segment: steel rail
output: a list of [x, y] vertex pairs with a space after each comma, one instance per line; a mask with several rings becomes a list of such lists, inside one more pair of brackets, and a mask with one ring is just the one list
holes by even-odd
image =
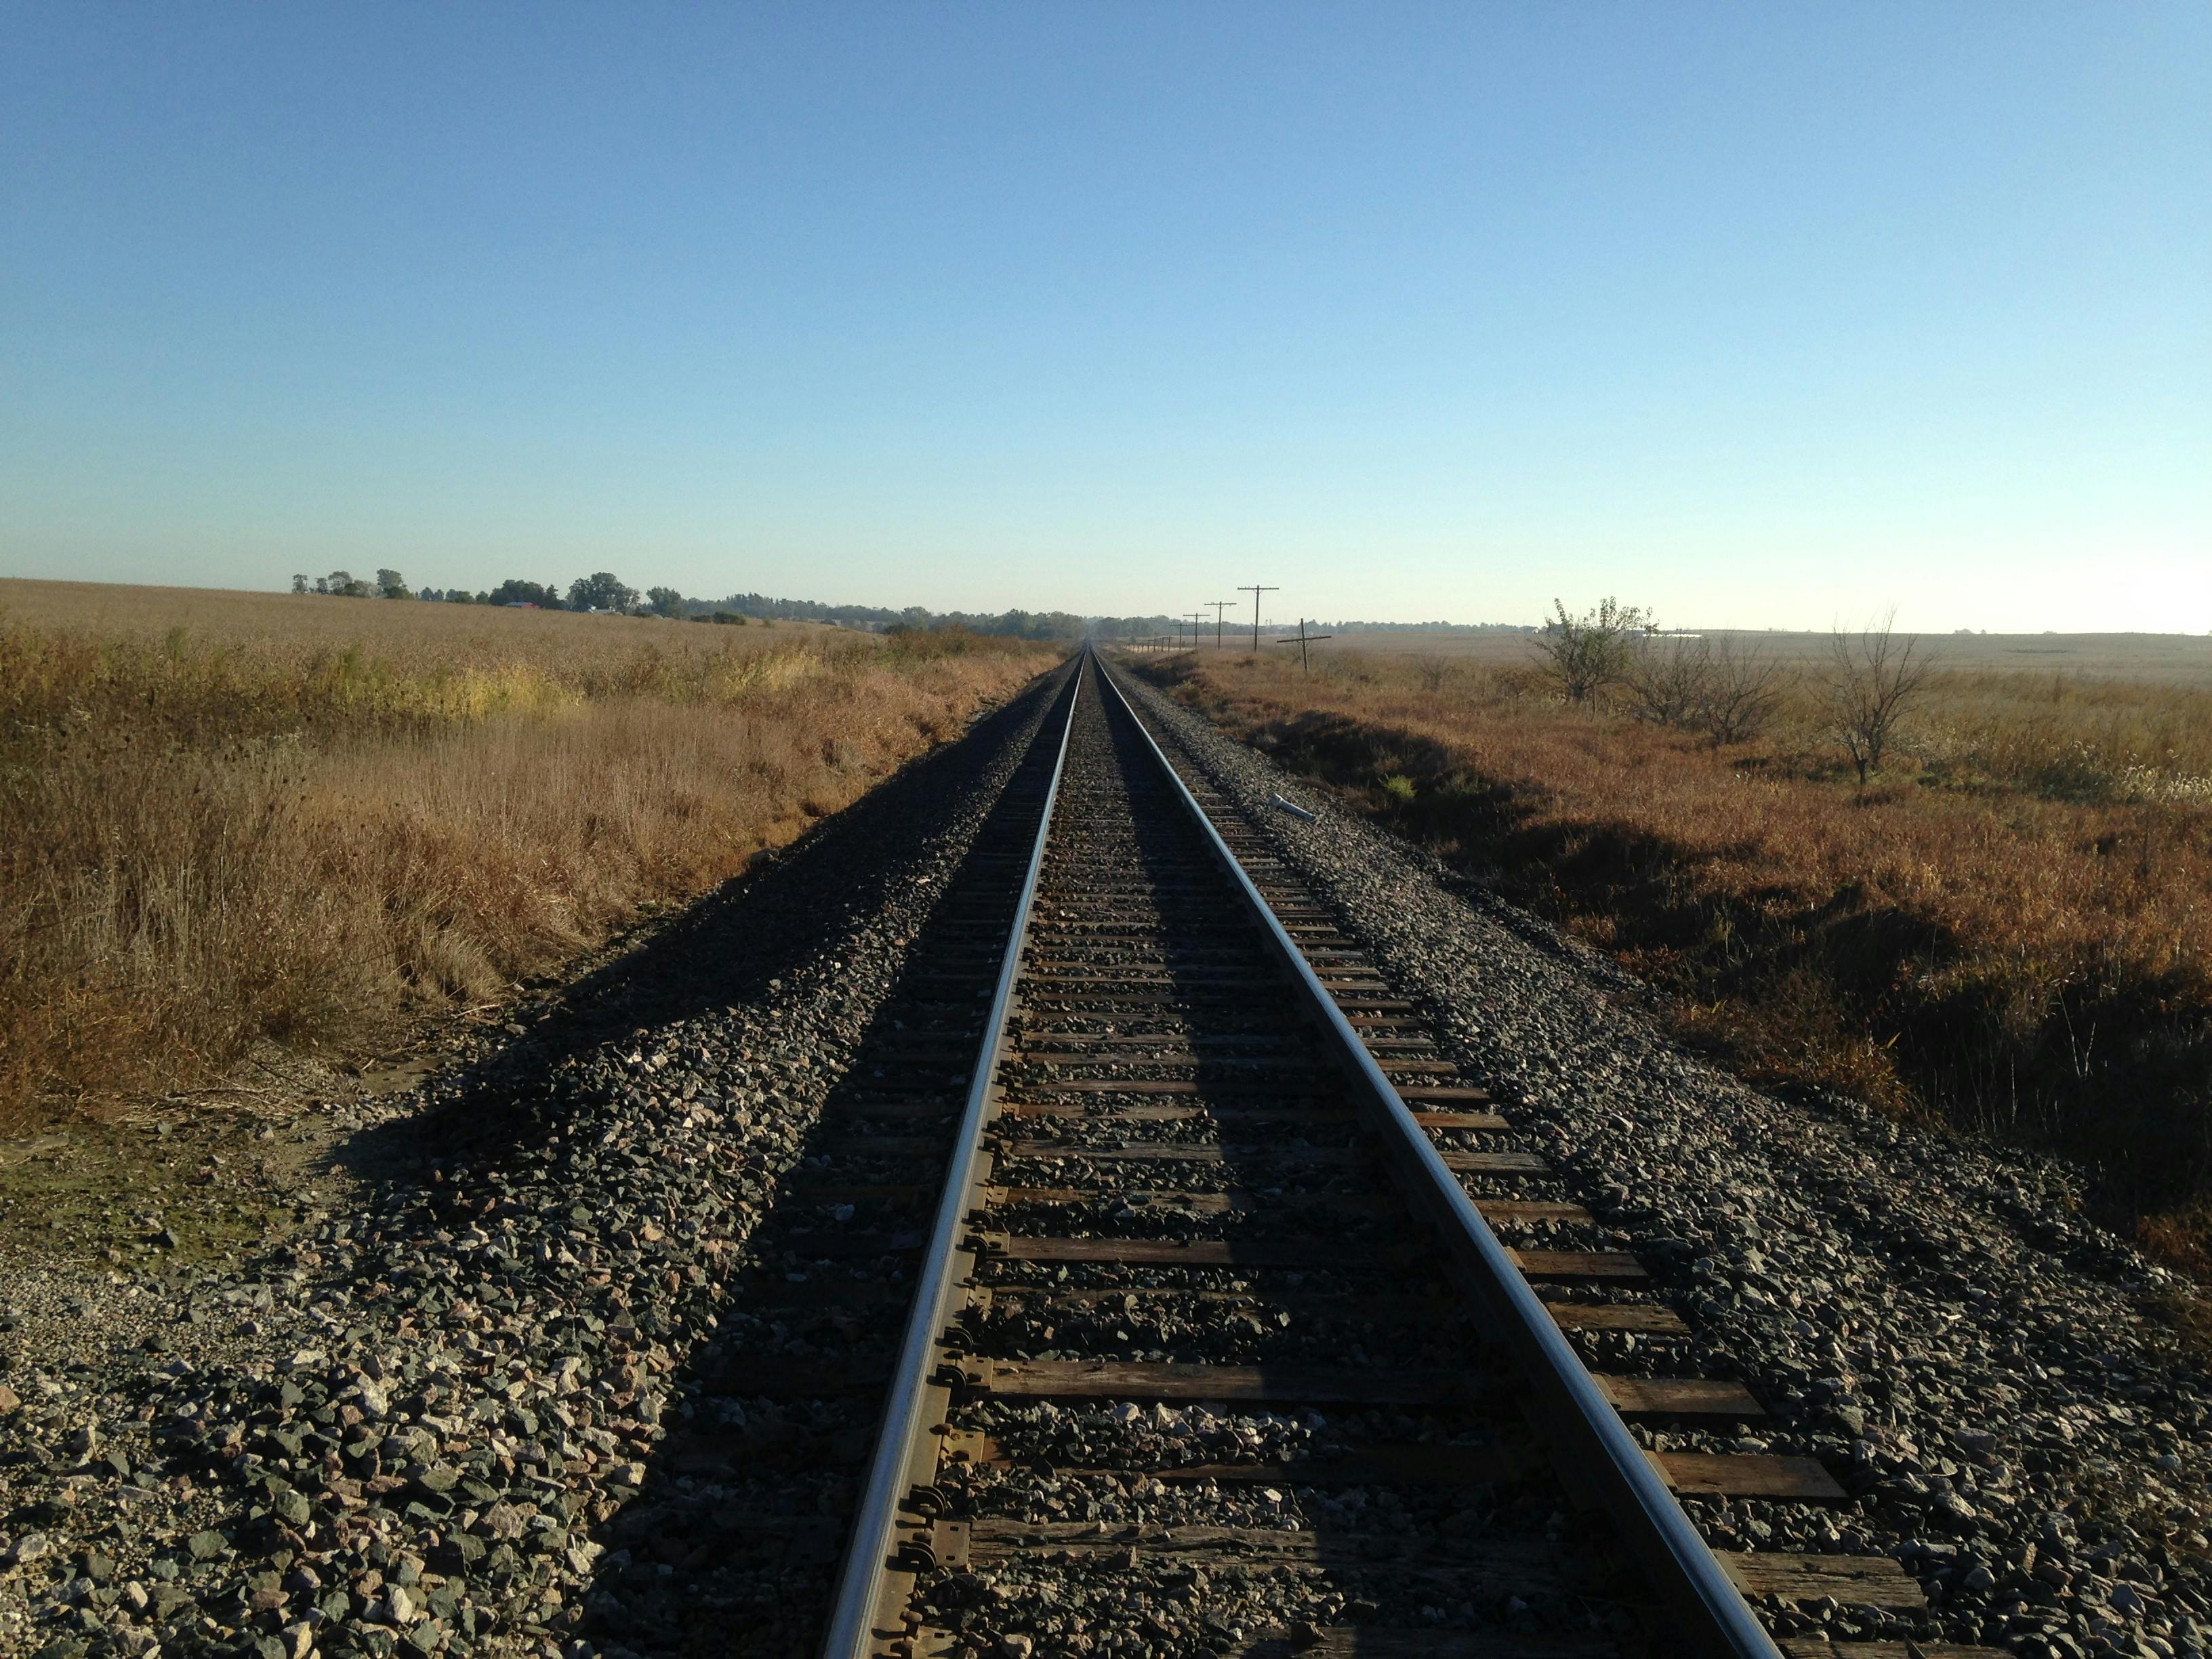
[[1772, 1638], [1718, 1562], [1435, 1147], [1110, 673], [1096, 656], [1101, 681], [1112, 692], [1244, 897], [1352, 1084], [1382, 1134], [1387, 1156], [1409, 1197], [1438, 1229], [1464, 1279], [1489, 1312], [1493, 1334], [1521, 1367], [1571, 1464], [1611, 1518], [1677, 1621], [1687, 1651], [1743, 1659], [1782, 1659]]
[[1086, 651], [1079, 657], [1066, 699], [1066, 714], [1039, 821], [957, 1134], [953, 1156], [890, 1385], [866, 1484], [855, 1514], [822, 1650], [824, 1659], [865, 1659], [876, 1646], [875, 1621], [892, 1557], [897, 1510], [921, 1439], [931, 1357], [945, 1327], [954, 1286], [952, 1272], [970, 1204], [996, 1068], [1080, 695]]

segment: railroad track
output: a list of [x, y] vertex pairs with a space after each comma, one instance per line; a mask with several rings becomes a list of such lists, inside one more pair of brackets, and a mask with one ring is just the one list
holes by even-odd
[[[1037, 1654], [1737, 1654], [1959, 1659], [1986, 1650], [1906, 1641], [1830, 1643], [1814, 1616], [1822, 1602], [1911, 1616], [1922, 1589], [1887, 1557], [1711, 1552], [1678, 1500], [1838, 1504], [1846, 1494], [1820, 1462], [1735, 1448], [1765, 1408], [1737, 1378], [1673, 1373], [1684, 1324], [1485, 1092], [1443, 1055], [1417, 1002], [1391, 985], [1252, 826], [1170, 760], [1095, 659], [1081, 659], [832, 1107], [770, 1224], [709, 1390], [735, 1401], [801, 1401], [810, 1432], [772, 1479], [804, 1491], [781, 1543], [787, 1564], [840, 1562], [820, 1650], [832, 1659]], [[1647, 1452], [1629, 1425], [1662, 1425], [1674, 1450]]]

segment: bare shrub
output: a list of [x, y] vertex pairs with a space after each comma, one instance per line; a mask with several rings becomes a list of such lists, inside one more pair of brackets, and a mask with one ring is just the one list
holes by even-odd
[[1633, 712], [1639, 719], [1688, 730], [1697, 726], [1710, 699], [1713, 665], [1709, 642], [1703, 639], [1652, 638], [1636, 644], [1627, 655], [1621, 678]]
[[1864, 785], [1870, 772], [1879, 770], [1901, 720], [1923, 696], [1936, 660], [1916, 636], [1893, 634], [1894, 608], [1854, 636], [1838, 629], [1832, 634], [1824, 690], [1833, 733], [1856, 768], [1860, 783]]
[[1790, 677], [1755, 643], [1741, 645], [1724, 635], [1710, 654], [1710, 665], [1699, 726], [1715, 745], [1747, 743], [1760, 735], [1780, 711]]
[[1701, 733], [1717, 745], [1747, 742], [1761, 732], [1780, 708], [1784, 678], [1779, 665], [1769, 659], [1756, 644], [1742, 647], [1724, 635], [1718, 640], [1651, 638], [1636, 646], [1623, 678], [1634, 712], [1643, 720]]
[[1650, 611], [1639, 607], [1621, 605], [1615, 598], [1607, 595], [1595, 609], [1575, 617], [1566, 612], [1563, 602], [1555, 598], [1555, 615], [1533, 639], [1545, 671], [1570, 703], [1584, 703], [1595, 693], [1620, 681], [1629, 668], [1635, 636], [1653, 626]]
[[1541, 696], [1549, 686], [1549, 676], [1538, 666], [1509, 665], [1491, 671], [1487, 678], [1488, 695], [1511, 705]]
[[1415, 678], [1424, 691], [1432, 694], [1440, 693], [1455, 675], [1457, 668], [1449, 657], [1435, 653], [1422, 653], [1411, 659]]

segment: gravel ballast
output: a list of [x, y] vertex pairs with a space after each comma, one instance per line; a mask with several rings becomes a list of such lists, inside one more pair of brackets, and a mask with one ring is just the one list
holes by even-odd
[[686, 1365], [722, 1323], [751, 1237], [952, 872], [1035, 734], [1049, 693], [1042, 683], [570, 993], [568, 1012], [428, 1083], [416, 1094], [346, 1105], [340, 1157], [404, 1172], [373, 1184], [369, 1198], [230, 1271], [176, 1270], [165, 1278], [25, 1272], [7, 1286], [0, 1387], [0, 1652], [50, 1656], [234, 1652], [258, 1659], [621, 1650], [598, 1632], [668, 1580], [671, 1569], [603, 1543], [608, 1523], [647, 1489], [712, 1503], [714, 1492], [657, 1466], [656, 1448], [692, 1411]]
[[[1693, 1500], [1688, 1505], [1715, 1545], [1894, 1555], [1929, 1593], [1933, 1633], [2032, 1655], [2198, 1656], [2212, 1621], [2206, 1530], [2212, 1523], [2212, 1391], [2191, 1353], [2147, 1304], [2185, 1285], [2080, 1216], [2078, 1178], [2062, 1166], [1911, 1129], [1843, 1097], [1784, 1100], [1748, 1085], [1673, 1046], [1644, 1012], [1650, 994], [1613, 965], [1337, 805], [1147, 684], [1116, 676], [1149, 720], [1269, 835], [1399, 984], [1430, 1010], [1455, 1058], [1491, 1084], [1508, 1114], [1624, 1246], [1639, 1250], [1697, 1334], [1686, 1351], [1692, 1370], [1751, 1382], [1774, 1419], [1736, 1441], [1653, 1437], [1660, 1449], [1729, 1449], [1819, 1455], [1853, 1493], [1845, 1508]], [[1899, 1634], [1871, 1609], [1827, 1607], [1784, 1612], [1782, 1629], [1823, 1626], [1838, 1638]]]

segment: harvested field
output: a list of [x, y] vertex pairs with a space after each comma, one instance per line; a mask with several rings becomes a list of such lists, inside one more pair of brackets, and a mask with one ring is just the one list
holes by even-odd
[[[2039, 634], [2023, 635], [1956, 634], [1925, 636], [1951, 668], [1960, 672], [2134, 681], [2163, 686], [2212, 689], [2212, 635], [2174, 634]], [[1524, 665], [1529, 657], [1528, 635], [1516, 630], [1445, 628], [1432, 629], [1349, 629], [1334, 632], [1330, 648], [1339, 654], [1396, 657], [1435, 656], [1472, 667], [1495, 668]], [[1825, 657], [1831, 636], [1819, 632], [1721, 629], [1704, 636], [1759, 648], [1778, 661], [1801, 667], [1816, 666]], [[1271, 626], [1262, 631], [1263, 641], [1289, 630]]]
[[15, 582], [0, 585], [0, 1113], [13, 1116], [210, 1084], [264, 1040], [343, 1059], [386, 1046], [410, 1018], [497, 1005], [522, 981], [586, 951], [657, 903], [696, 895], [854, 797], [1049, 665], [1054, 650], [963, 636], [898, 640], [817, 628], [744, 629], [413, 603]]
[[1201, 651], [1142, 665], [1188, 705], [1673, 993], [1675, 1032], [1763, 1081], [1840, 1088], [1893, 1110], [2069, 1154], [2097, 1170], [2099, 1203], [2173, 1257], [2212, 1268], [2203, 1243], [2212, 1171], [2212, 690], [2179, 684], [1945, 670], [1905, 734], [1901, 753], [1864, 789], [1823, 734], [1810, 686], [1793, 671], [1774, 721], [1757, 741], [1725, 747], [1610, 709], [1572, 709], [1546, 694], [1522, 645], [1504, 666], [1411, 653], [1319, 657], [1310, 677], [1293, 663]]

